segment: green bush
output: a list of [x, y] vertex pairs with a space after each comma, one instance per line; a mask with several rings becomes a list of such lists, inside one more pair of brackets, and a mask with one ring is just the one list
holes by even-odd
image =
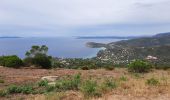
[[81, 67], [82, 70], [88, 70], [90, 69], [86, 66]]
[[81, 85], [80, 90], [82, 91], [85, 96], [99, 96], [102, 94], [97, 91], [97, 82], [92, 80], [87, 80]]
[[133, 78], [139, 79], [144, 77], [139, 73], [133, 73], [131, 74], [135, 77]]
[[112, 89], [115, 88], [116, 88], [117, 84], [116, 86], [116, 83], [111, 80], [108, 79], [104, 82], [105, 86], [106, 86]]
[[35, 55], [35, 57], [33, 59], [33, 64], [38, 65], [36, 66], [41, 66], [43, 68], [47, 69], [51, 68], [51, 61], [49, 57], [43, 54], [39, 54]]
[[148, 62], [140, 60], [136, 60], [132, 62], [128, 65], [128, 69], [130, 72], [141, 73], [148, 72], [152, 67]]
[[25, 58], [23, 61], [24, 65], [28, 67], [32, 65], [33, 65], [33, 58], [29, 57]]
[[5, 56], [0, 56], [0, 66], [5, 66]]
[[1, 79], [0, 78], [0, 83], [5, 83], [5, 81]]
[[51, 92], [55, 90], [57, 88], [55, 86], [47, 85], [46, 88], [46, 92]]
[[126, 76], [122, 76], [118, 79], [121, 81], [127, 81], [128, 80]]
[[47, 69], [48, 69], [52, 67], [52, 65], [51, 61], [52, 57], [47, 55], [48, 49], [49, 48], [45, 45], [40, 46], [34, 45], [36, 46], [32, 46], [31, 50], [27, 51], [25, 54], [26, 58], [24, 59], [24, 63], [28, 66], [32, 65], [36, 65], [37, 67], [41, 67]]
[[41, 67], [47, 69], [52, 68], [51, 62], [51, 58], [44, 54], [38, 54], [33, 57], [28, 57], [24, 59], [24, 64], [27, 66], [35, 65], [39, 67]]
[[51, 64], [52, 68], [63, 68], [64, 66], [62, 63], [55, 59], [51, 59]]
[[33, 92], [33, 90], [34, 92], [33, 87], [29, 86], [24, 86], [20, 89], [22, 89], [22, 93], [27, 94], [29, 94]]
[[165, 70], [170, 69], [170, 64], [158, 64], [160, 65], [155, 65], [155, 69], [161, 69]]
[[13, 56], [4, 56], [0, 57], [0, 65], [2, 66], [9, 67], [18, 68], [23, 65], [23, 63], [21, 59], [15, 55], [11, 55]]
[[42, 81], [38, 82], [38, 86], [42, 87], [43, 86], [48, 86], [48, 81], [46, 80], [40, 80]]
[[0, 97], [4, 97], [4, 96], [8, 95], [8, 92], [4, 90], [0, 90]]
[[68, 78], [60, 80], [56, 82], [56, 88], [58, 88], [60, 90], [78, 90], [78, 88], [81, 82], [81, 75], [80, 74], [76, 74], [76, 75], [72, 77], [69, 79]]
[[116, 81], [115, 83], [113, 80], [107, 79], [100, 85], [99, 90], [102, 92], [106, 92], [113, 89], [117, 87]]
[[154, 78], [149, 78], [151, 79], [147, 79], [146, 83], [149, 85], [153, 85], [154, 86], [159, 85], [159, 80]]
[[12, 94], [15, 93], [20, 93], [29, 94], [33, 92], [33, 88], [30, 86], [19, 86], [11, 85], [13, 86], [9, 86], [7, 90], [9, 94], [10, 93]]

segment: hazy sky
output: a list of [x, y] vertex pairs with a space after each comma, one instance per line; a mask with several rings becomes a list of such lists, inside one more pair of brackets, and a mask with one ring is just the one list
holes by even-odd
[[170, 0], [0, 0], [0, 36], [70, 36], [93, 35], [114, 35], [118, 36], [127, 35], [149, 35], [161, 32], [170, 32]]

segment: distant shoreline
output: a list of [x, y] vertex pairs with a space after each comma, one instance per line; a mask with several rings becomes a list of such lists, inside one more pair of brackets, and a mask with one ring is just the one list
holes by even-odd
[[139, 37], [131, 36], [124, 37], [116, 36], [78, 36], [80, 37], [76, 37], [76, 39], [130, 39], [137, 38]]
[[0, 39], [9, 38], [23, 38], [21, 37], [14, 37], [16, 36], [12, 37], [4, 36], [2, 37], [0, 37]]

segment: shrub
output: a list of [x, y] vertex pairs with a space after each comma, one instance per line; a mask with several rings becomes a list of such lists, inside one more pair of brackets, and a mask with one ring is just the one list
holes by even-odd
[[159, 64], [161, 65], [157, 65], [156, 64], [155, 69], [161, 69], [165, 70], [170, 69], [170, 64]]
[[0, 57], [0, 64], [1, 66], [10, 67], [18, 68], [23, 65], [23, 63], [21, 59], [15, 55], [11, 55], [13, 56], [4, 56]]
[[27, 51], [25, 54], [26, 58], [24, 60], [25, 64], [29, 65], [27, 66], [34, 65], [35, 65], [39, 67], [39, 66], [43, 68], [47, 69], [51, 68], [52, 64], [51, 66], [51, 59], [52, 57], [47, 55], [48, 49], [49, 48], [45, 45], [40, 46], [34, 45], [36, 46], [32, 46], [31, 50]]
[[29, 94], [33, 92], [33, 90], [34, 92], [33, 87], [29, 86], [23, 86], [22, 88], [21, 86], [22, 93], [27, 94]]
[[90, 69], [86, 66], [85, 66], [80, 69], [84, 70], [88, 70]]
[[130, 72], [141, 73], [148, 72], [151, 68], [152, 67], [148, 62], [140, 60], [136, 60], [132, 62], [128, 65], [128, 69]]
[[42, 81], [38, 82], [38, 86], [41, 86], [39, 87], [44, 86], [48, 86], [48, 81], [46, 80], [40, 80]]
[[117, 84], [116, 86], [116, 83], [111, 80], [108, 79], [104, 82], [105, 86], [106, 86], [112, 89], [115, 88], [116, 88]]
[[138, 78], [143, 78], [143, 76], [139, 73], [134, 73], [132, 74], [135, 78], [140, 79]]
[[123, 76], [122, 76], [118, 79], [122, 81], [127, 81], [128, 80], [127, 77]]
[[28, 67], [32, 65], [33, 63], [33, 58], [29, 57], [25, 58], [23, 61], [25, 66], [29, 66]]
[[8, 93], [8, 92], [4, 90], [0, 90], [0, 97], [3, 97], [7, 95]]
[[97, 82], [92, 80], [86, 80], [81, 86], [80, 88], [82, 92], [83, 92], [85, 96], [100, 96], [101, 95], [97, 90]]
[[51, 62], [51, 66], [54, 68], [61, 68], [65, 66], [60, 62], [55, 59], [52, 59]]
[[0, 83], [5, 83], [5, 81], [1, 79], [0, 78]]
[[29, 94], [33, 92], [33, 88], [30, 86], [19, 86], [11, 85], [13, 86], [9, 86], [7, 90], [9, 93], [20, 93]]
[[149, 78], [151, 79], [148, 79], [146, 83], [149, 85], [151, 85], [155, 86], [159, 84], [159, 81], [158, 80], [154, 78]]
[[106, 79], [101, 85], [99, 88], [101, 92], [106, 92], [113, 89], [117, 87], [116, 82], [112, 81], [114, 80]]
[[8, 90], [9, 93], [21, 93], [22, 91], [20, 87], [14, 85], [10, 85], [12, 86], [9, 86], [7, 90]]
[[81, 78], [80, 74], [78, 74], [74, 76], [70, 79], [66, 79], [68, 78], [60, 80], [57, 82], [56, 83], [56, 88], [58, 88], [60, 90], [78, 90], [78, 88], [81, 82]]
[[33, 59], [33, 64], [38, 65], [36, 66], [41, 66], [43, 68], [47, 69], [51, 68], [51, 61], [49, 57], [43, 54], [39, 54], [35, 55], [35, 57]]
[[55, 86], [47, 85], [46, 88], [46, 92], [50, 92], [55, 90], [57, 88]]
[[5, 57], [4, 56], [0, 56], [0, 66], [5, 66]]

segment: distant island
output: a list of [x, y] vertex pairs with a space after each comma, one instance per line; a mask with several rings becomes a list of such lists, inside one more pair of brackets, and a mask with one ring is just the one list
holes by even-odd
[[136, 36], [124, 36], [126, 37], [120, 36], [79, 36], [75, 38], [78, 39], [128, 39], [139, 38]]
[[3, 38], [21, 38], [23, 37], [11, 36], [1, 36], [0, 39]]

